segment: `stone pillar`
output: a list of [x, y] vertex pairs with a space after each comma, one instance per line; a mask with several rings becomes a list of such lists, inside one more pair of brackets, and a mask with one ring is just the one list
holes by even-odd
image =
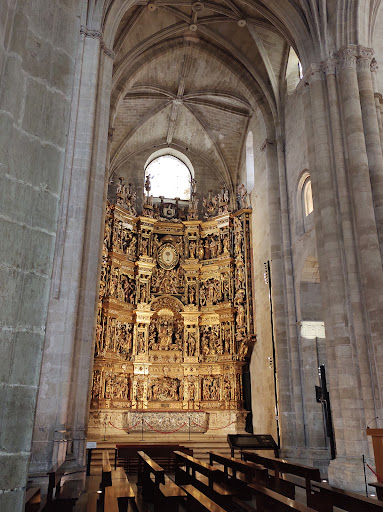
[[[345, 249], [344, 254], [348, 295], [347, 303], [350, 317], [353, 321], [353, 328], [350, 332], [351, 341], [356, 347], [360, 370], [361, 388], [365, 413], [366, 423], [376, 417], [369, 361], [369, 353], [364, 314], [362, 308], [363, 298], [360, 291], [360, 284], [358, 278], [358, 263], [356, 255], [356, 247], [352, 221], [351, 206], [347, 181], [340, 107], [338, 97], [336, 77], [336, 63], [333, 59], [325, 63], [324, 69], [326, 74], [327, 92], [330, 117], [332, 138], [334, 153], [334, 160], [336, 172], [336, 179], [343, 238]], [[366, 441], [363, 446], [367, 453]]]
[[[284, 450], [288, 452], [297, 447], [297, 420], [294, 407], [294, 392], [290, 376], [291, 368], [286, 362], [290, 360], [290, 354], [286, 319], [284, 271], [282, 245], [280, 192], [279, 188], [277, 148], [275, 141], [266, 140], [265, 145], [268, 182], [269, 215], [270, 223], [270, 240], [272, 295], [274, 318], [274, 328], [276, 351], [276, 364], [278, 383], [279, 413], [280, 429], [282, 435], [281, 442]], [[303, 430], [304, 424], [298, 426], [299, 430]]]
[[291, 374], [294, 397], [294, 405], [297, 424], [303, 426], [296, 431], [296, 437], [298, 447], [305, 448], [307, 440], [305, 431], [306, 425], [306, 421], [304, 415], [301, 370], [301, 362], [300, 349], [297, 334], [297, 319], [295, 301], [295, 291], [291, 249], [291, 241], [287, 184], [286, 176], [285, 148], [283, 139], [277, 138], [277, 154], [279, 178], [280, 203], [281, 219], [282, 251], [284, 274], [285, 296], [287, 313], [288, 329], [288, 336], [291, 366]]
[[100, 58], [100, 66], [96, 112], [96, 126], [98, 126], [94, 140], [91, 174], [87, 210], [87, 220], [85, 229], [84, 252], [87, 256], [81, 274], [81, 284], [77, 325], [74, 352], [71, 388], [69, 402], [67, 423], [72, 433], [72, 452], [78, 465], [84, 464], [86, 428], [88, 422], [90, 393], [94, 355], [94, 348], [96, 317], [99, 289], [102, 252], [102, 242], [104, 235], [105, 209], [108, 181], [108, 177], [105, 171], [110, 98], [113, 62], [112, 56], [103, 48]]
[[329, 381], [336, 441], [337, 459], [330, 464], [329, 475], [333, 482], [346, 486], [351, 472], [354, 486], [363, 489], [363, 469], [360, 465], [360, 448], [363, 437], [361, 428], [365, 421], [360, 393], [360, 383], [358, 362], [350, 334], [350, 319], [347, 304], [347, 284], [344, 277], [344, 254], [342, 244], [342, 231], [338, 220], [340, 216], [337, 193], [327, 102], [325, 76], [320, 66], [312, 66], [309, 80], [310, 102], [306, 99], [306, 110], [311, 110], [312, 133], [308, 132], [308, 137], [313, 136], [312, 152], [310, 160], [315, 219], [318, 232], [318, 252], [321, 275], [321, 288], [324, 306]]
[[359, 55], [356, 63], [360, 102], [367, 155], [370, 175], [372, 194], [381, 253], [383, 250], [383, 160], [379, 126], [376, 114], [376, 109], [372, 79], [371, 64], [373, 51], [369, 49], [359, 48]]
[[382, 99], [382, 95], [378, 91], [378, 83], [377, 74], [378, 66], [376, 60], [372, 58], [371, 66], [370, 66], [372, 77], [372, 83], [374, 94], [375, 103], [377, 119], [379, 128], [380, 138], [382, 149], [383, 147], [383, 131], [382, 114], [381, 103]]
[[[366, 331], [370, 333], [372, 343], [369, 350], [370, 366], [375, 384], [374, 392], [377, 416], [382, 417], [382, 409], [381, 392], [383, 384], [383, 353], [381, 341], [383, 337], [383, 318], [381, 313], [383, 306], [383, 278], [382, 265], [371, 184], [371, 180], [368, 157], [366, 147], [366, 142], [371, 140], [375, 143], [368, 148], [373, 152], [378, 153], [376, 142], [377, 125], [375, 115], [373, 121], [368, 122], [370, 133], [364, 134], [363, 116], [361, 105], [361, 98], [366, 103], [366, 99], [359, 95], [359, 86], [357, 72], [357, 55], [358, 49], [354, 47], [346, 47], [339, 53], [339, 71], [340, 99], [342, 107], [344, 123], [344, 129], [349, 159], [348, 177], [352, 194], [354, 216], [355, 220], [354, 227], [356, 235], [359, 269], [366, 313]], [[362, 79], [366, 72], [362, 72], [361, 81], [365, 83]], [[378, 173], [381, 169], [375, 168]]]
[[[79, 81], [77, 95], [72, 96], [73, 106], [69, 137], [73, 147], [72, 152], [69, 151], [59, 221], [59, 234], [56, 246], [53, 280], [48, 311], [46, 334], [33, 440], [30, 472], [46, 471], [53, 463], [66, 457], [66, 441], [72, 439], [71, 426], [68, 422], [68, 413], [72, 407], [71, 383], [73, 378], [73, 369], [76, 364], [76, 332], [80, 299], [81, 277], [83, 270], [83, 259], [87, 228], [87, 212], [90, 187], [97, 93], [98, 87], [101, 35], [89, 37], [82, 30], [82, 55], [78, 56], [81, 66], [78, 71], [81, 77]], [[94, 316], [88, 329], [93, 332]], [[101, 224], [97, 234], [101, 234]], [[89, 307], [95, 307], [93, 301]], [[100, 186], [103, 191], [104, 182]], [[98, 272], [94, 276], [95, 281]], [[89, 375], [87, 381], [89, 386]]]

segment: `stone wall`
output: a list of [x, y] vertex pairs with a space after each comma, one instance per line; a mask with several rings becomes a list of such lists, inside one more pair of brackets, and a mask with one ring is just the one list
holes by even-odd
[[69, 116], [77, 39], [79, 32], [79, 0], [38, 0], [31, 2], [4, 0], [0, 10], [0, 275], [1, 308], [0, 313], [0, 508], [3, 512], [21, 510], [27, 475], [43, 344], [54, 249]]

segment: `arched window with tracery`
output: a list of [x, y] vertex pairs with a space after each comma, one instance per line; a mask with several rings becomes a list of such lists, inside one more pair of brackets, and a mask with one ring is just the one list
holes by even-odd
[[154, 154], [149, 160], [145, 168], [145, 179], [150, 174], [151, 190], [150, 194], [154, 197], [163, 197], [168, 199], [179, 198], [182, 200], [188, 200], [190, 197], [190, 183], [194, 172], [190, 163], [186, 157], [180, 158], [181, 154], [177, 155], [168, 153], [158, 155]]
[[246, 168], [247, 190], [250, 194], [254, 186], [255, 177], [254, 156], [254, 146], [253, 135], [252, 131], [249, 131], [247, 136], [246, 143]]

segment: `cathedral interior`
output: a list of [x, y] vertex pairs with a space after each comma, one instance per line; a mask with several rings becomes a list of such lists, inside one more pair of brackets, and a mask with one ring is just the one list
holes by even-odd
[[263, 0], [2, 0], [0, 11], [0, 296], [0, 511], [22, 511], [27, 478], [41, 478], [53, 464], [66, 460], [79, 472], [84, 469], [86, 442], [125, 435], [132, 428], [220, 437], [238, 433], [270, 434], [278, 443], [282, 457], [318, 467], [334, 486], [365, 492], [364, 460], [374, 468], [373, 446], [365, 427], [383, 428], [383, 122], [383, 11], [380, 0]]

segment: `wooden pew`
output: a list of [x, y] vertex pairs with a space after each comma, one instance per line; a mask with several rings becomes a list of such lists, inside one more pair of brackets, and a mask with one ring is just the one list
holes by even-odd
[[102, 471], [101, 488], [104, 489], [104, 488], [112, 485], [111, 474], [111, 467], [109, 459], [109, 455], [107, 451], [103, 451], [102, 456]]
[[24, 502], [24, 512], [38, 512], [42, 511], [44, 507], [46, 502], [46, 498], [41, 498], [41, 491], [40, 487], [30, 487], [25, 491]]
[[313, 491], [307, 504], [319, 512], [332, 512], [335, 507], [339, 508], [348, 512], [383, 512], [383, 503], [378, 500], [348, 491], [334, 487], [322, 482], [312, 482]]
[[311, 481], [319, 482], [321, 481], [319, 469], [290, 462], [286, 460], [268, 457], [247, 451], [243, 451], [243, 457], [245, 461], [250, 461], [263, 466], [273, 471], [275, 480], [271, 488], [276, 491], [292, 499], [295, 498], [295, 484], [281, 478], [283, 474], [291, 474], [298, 477], [304, 478], [305, 482], [306, 496], [308, 501], [311, 494]]
[[166, 476], [163, 468], [154, 461], [143, 451], [139, 451], [139, 472], [137, 485], [142, 485], [142, 494], [145, 499], [150, 499], [154, 504], [154, 508], [155, 512], [161, 512], [164, 510], [171, 512], [177, 512], [178, 510], [180, 501], [186, 497], [186, 493], [181, 489], [171, 480]]
[[216, 503], [193, 486], [191, 485], [183, 485], [182, 487], [187, 494], [187, 508], [188, 512], [227, 512]]
[[[268, 512], [272, 510], [274, 512], [314, 512], [314, 509], [295, 501], [272, 490], [255, 483], [247, 485], [249, 489], [255, 497], [256, 503], [256, 509], [253, 510], [257, 512]], [[253, 508], [247, 505], [246, 510], [248, 512]], [[362, 510], [358, 511], [362, 512]]]
[[223, 472], [217, 468], [185, 454], [181, 452], [175, 452], [176, 464], [175, 481], [177, 485], [185, 485], [190, 484], [198, 489], [207, 496], [222, 507], [228, 509], [230, 506], [232, 497], [238, 494], [238, 490], [231, 486], [225, 484], [225, 476]]
[[[216, 462], [224, 466], [224, 473], [228, 479], [231, 478], [242, 480], [242, 476], [239, 476], [238, 473], [244, 475], [244, 482], [250, 482], [254, 480], [263, 485], [266, 485], [268, 481], [268, 472], [266, 468], [258, 464], [251, 462], [247, 462], [243, 460], [232, 457], [225, 456], [218, 453], [209, 451], [210, 465], [212, 465]], [[231, 470], [231, 474], [229, 474], [229, 469]]]
[[135, 494], [133, 489], [127, 477], [123, 468], [116, 468], [116, 470], [112, 470], [112, 486], [118, 502], [120, 510], [127, 511], [129, 504], [130, 502], [132, 506], [135, 511], [137, 508], [135, 500]]
[[[175, 468], [175, 460], [174, 451], [181, 451], [190, 455], [193, 456], [193, 451], [176, 443], [166, 443], [168, 444], [145, 445], [145, 453], [155, 461], [167, 472], [173, 472]], [[142, 444], [131, 444], [127, 445], [116, 445], [117, 451], [117, 461], [119, 465], [123, 466], [128, 474], [135, 473], [138, 471], [138, 464], [139, 458], [137, 452], [142, 450]]]
[[64, 463], [59, 463], [54, 466], [47, 472], [48, 476], [48, 482], [47, 501], [48, 505], [52, 501], [54, 496], [59, 492], [61, 485], [61, 480], [65, 473], [65, 468]]
[[378, 500], [383, 501], [383, 483], [377, 482], [372, 482], [374, 483], [369, 483], [368, 485], [375, 488]]

